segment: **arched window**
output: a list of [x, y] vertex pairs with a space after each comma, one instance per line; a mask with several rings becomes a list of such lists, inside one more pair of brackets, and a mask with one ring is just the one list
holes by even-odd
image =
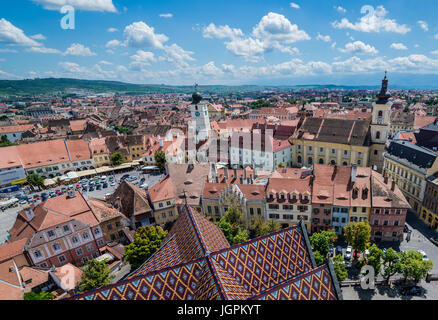
[[377, 131], [376, 134], [376, 139], [380, 139], [380, 131]]
[[308, 164], [311, 165], [312, 165], [313, 161], [312, 157], [309, 157], [308, 160]]
[[343, 164], [343, 166], [347, 166], [348, 164], [348, 163], [344, 161]]
[[300, 156], [297, 157], [297, 162], [300, 163], [302, 163], [302, 157]]
[[332, 165], [336, 165], [336, 161], [335, 160], [331, 160], [330, 164]]
[[320, 158], [319, 160], [319, 164], [324, 164], [324, 159]]

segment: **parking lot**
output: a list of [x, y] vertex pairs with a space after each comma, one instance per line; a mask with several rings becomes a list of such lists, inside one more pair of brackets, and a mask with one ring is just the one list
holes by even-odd
[[[120, 183], [120, 179], [127, 174], [137, 177], [137, 179], [131, 183], [138, 183], [143, 177], [145, 180], [144, 184], [145, 182], [148, 186], [152, 186], [158, 182], [164, 175], [157, 175], [144, 174], [140, 171], [133, 170], [128, 172], [118, 173], [114, 175], [114, 181], [116, 182], [114, 186], [108, 185], [108, 187], [100, 190], [88, 191], [82, 193], [87, 200], [89, 197], [100, 198], [104, 198], [106, 193], [113, 193], [116, 189]], [[25, 206], [29, 204], [25, 203], [17, 205], [17, 207], [9, 208], [4, 211], [0, 211], [0, 244], [4, 243], [7, 239], [8, 231], [13, 225], [16, 219], [18, 212]], [[40, 195], [44, 192], [48, 194], [52, 191], [54, 192], [61, 187], [57, 187], [29, 194], [33, 197], [36, 194]], [[36, 201], [37, 204], [41, 201]]]

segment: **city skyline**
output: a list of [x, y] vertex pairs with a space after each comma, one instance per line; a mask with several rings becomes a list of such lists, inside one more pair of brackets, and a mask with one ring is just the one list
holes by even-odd
[[[389, 70], [392, 85], [417, 88], [422, 86], [429, 88], [438, 78], [438, 27], [432, 17], [434, 2], [425, 0], [421, 5], [406, 1], [369, 1], [365, 2], [327, 1], [320, 3], [316, 1], [272, 1], [268, 3], [260, 1], [240, 1], [236, 3], [221, 3], [168, 1], [163, 3], [131, 1], [127, 4], [117, 0], [87, 1], [20, 0], [8, 5], [1, 4], [0, 29], [0, 79], [15, 79], [61, 77], [88, 79], [115, 80], [132, 83], [159, 83], [189, 85], [196, 81], [203, 84], [216, 84], [301, 85], [305, 84], [372, 85], [380, 80], [384, 71]], [[75, 21], [74, 29], [62, 29], [60, 21], [66, 14], [59, 13], [62, 5], [73, 5]]]

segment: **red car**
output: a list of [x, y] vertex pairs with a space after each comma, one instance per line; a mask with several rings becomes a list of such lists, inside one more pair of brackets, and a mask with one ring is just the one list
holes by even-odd
[[80, 189], [83, 187], [79, 184], [77, 184], [76, 187], [76, 189]]
[[40, 195], [36, 194], [33, 196], [34, 200], [40, 200], [41, 199]]
[[63, 194], [62, 193], [61, 189], [57, 189], [56, 192], [57, 195]]

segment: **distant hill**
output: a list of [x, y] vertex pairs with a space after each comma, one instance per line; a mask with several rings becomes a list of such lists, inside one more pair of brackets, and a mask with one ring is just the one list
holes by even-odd
[[[0, 80], [0, 95], [12, 95], [25, 96], [39, 94], [51, 94], [62, 95], [71, 93], [80, 90], [96, 94], [113, 92], [123, 95], [135, 95], [157, 93], [189, 93], [193, 92], [193, 86], [175, 86], [148, 84], [143, 85], [126, 83], [114, 81], [92, 80], [84, 80], [64, 78], [46, 78], [44, 79], [6, 80]], [[355, 89], [374, 90], [379, 88], [376, 86], [348, 86], [326, 85], [309, 85], [287, 86], [267, 86], [247, 85], [235, 86], [209, 85], [207, 86], [199, 86], [199, 91], [205, 93], [215, 94], [244, 93], [251, 93], [275, 90], [287, 91], [305, 89], [342, 89], [351, 90]]]

